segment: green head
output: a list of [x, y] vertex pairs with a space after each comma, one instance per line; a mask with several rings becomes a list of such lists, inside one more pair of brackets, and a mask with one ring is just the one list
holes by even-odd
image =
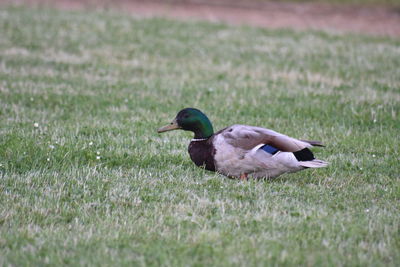
[[199, 110], [194, 108], [185, 108], [178, 112], [177, 116], [171, 123], [165, 126], [158, 129], [159, 133], [172, 130], [179, 129], [190, 131], [194, 132], [195, 135], [194, 138], [209, 138], [214, 133], [212, 125], [210, 121], [206, 115]]

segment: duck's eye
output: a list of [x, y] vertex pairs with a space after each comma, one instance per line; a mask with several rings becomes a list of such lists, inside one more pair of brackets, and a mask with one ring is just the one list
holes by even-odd
[[185, 114], [184, 117], [186, 119], [190, 116], [187, 114]]

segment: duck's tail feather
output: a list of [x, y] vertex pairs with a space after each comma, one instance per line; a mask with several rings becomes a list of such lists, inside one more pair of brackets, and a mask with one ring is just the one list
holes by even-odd
[[301, 141], [312, 145], [313, 146], [325, 147], [321, 141], [309, 140], [301, 140]]
[[310, 161], [299, 161], [299, 165], [308, 168], [320, 168], [328, 166], [329, 163], [321, 160], [315, 159], [314, 159]]

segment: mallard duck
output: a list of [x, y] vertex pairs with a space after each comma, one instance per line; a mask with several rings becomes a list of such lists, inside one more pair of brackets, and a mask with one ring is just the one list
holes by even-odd
[[194, 136], [189, 145], [188, 150], [191, 160], [198, 166], [203, 167], [207, 170], [214, 171], [232, 178], [248, 179], [249, 178], [273, 178], [285, 173], [290, 173], [299, 171], [308, 168], [315, 168], [326, 167], [328, 163], [324, 161], [316, 159], [309, 148], [315, 146], [323, 146], [320, 142], [316, 141], [299, 140], [274, 131], [269, 129], [264, 128], [238, 124], [227, 127], [215, 133], [212, 124], [206, 115], [198, 109], [192, 108], [185, 108], [178, 112], [174, 120], [169, 124], [158, 129], [158, 133], [179, 129], [193, 132]]

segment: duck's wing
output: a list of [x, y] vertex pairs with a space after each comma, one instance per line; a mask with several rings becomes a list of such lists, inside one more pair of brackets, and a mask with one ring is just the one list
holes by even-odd
[[250, 150], [257, 146], [262, 144], [269, 145], [281, 151], [288, 152], [296, 152], [308, 147], [312, 147], [312, 145], [306, 141], [302, 141], [279, 133], [272, 130], [259, 127], [250, 126], [244, 125], [234, 125], [224, 129], [219, 133], [224, 139], [227, 143], [235, 147], [241, 148], [245, 150]]

